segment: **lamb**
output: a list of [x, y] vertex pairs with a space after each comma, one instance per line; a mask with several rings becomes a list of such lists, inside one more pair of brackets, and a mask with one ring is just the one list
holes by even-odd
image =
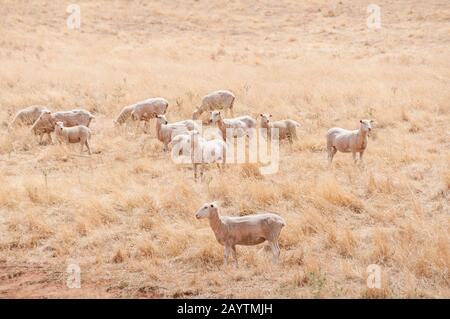
[[68, 143], [80, 143], [81, 147], [80, 154], [82, 154], [84, 146], [86, 146], [88, 151], [89, 155], [91, 154], [90, 146], [89, 145], [89, 141], [91, 137], [91, 132], [89, 128], [83, 125], [79, 125], [71, 127], [65, 127], [63, 121], [58, 121], [55, 125], [55, 135], [60, 144], [63, 142]]
[[168, 151], [168, 145], [172, 140], [176, 136], [180, 134], [185, 133], [199, 127], [196, 123], [190, 120], [177, 122], [175, 123], [169, 124], [165, 116], [166, 115], [156, 115], [157, 120], [156, 123], [156, 133], [158, 140], [164, 144], [164, 151]]
[[44, 111], [49, 111], [45, 106], [33, 105], [28, 107], [27, 107], [18, 111], [15, 116], [9, 127], [11, 128], [17, 125], [33, 125], [42, 113]]
[[278, 129], [279, 138], [280, 140], [284, 139], [288, 139], [291, 145], [293, 140], [297, 138], [296, 128], [301, 126], [298, 122], [289, 119], [272, 122], [270, 120], [272, 114], [265, 113], [261, 113], [260, 116], [261, 118], [260, 123], [261, 127], [267, 129], [268, 136], [271, 136], [271, 130], [274, 128]]
[[251, 136], [251, 129], [256, 128], [256, 121], [250, 116], [243, 116], [235, 118], [223, 119], [220, 111], [211, 111], [210, 122], [216, 124], [220, 131], [221, 131], [223, 140], [226, 140], [226, 135], [227, 129], [232, 129], [233, 137], [240, 137], [244, 135]]
[[65, 127], [70, 127], [78, 125], [83, 125], [89, 127], [91, 121], [96, 118], [89, 112], [85, 110], [79, 109], [75, 109], [70, 111], [63, 111], [52, 113], [47, 110], [42, 112], [39, 118], [36, 120], [31, 129], [35, 134], [40, 136], [40, 140], [39, 143], [42, 143], [43, 136], [47, 134], [50, 142], [53, 143], [51, 137], [50, 133], [54, 131], [55, 129], [56, 122], [61, 121]]
[[367, 120], [360, 120], [360, 129], [352, 131], [337, 127], [329, 129], [326, 135], [329, 166], [331, 164], [334, 156], [338, 151], [342, 152], [347, 153], [351, 152], [355, 163], [357, 162], [357, 158], [356, 153], [359, 152], [359, 159], [361, 163], [362, 161], [364, 152], [367, 147], [368, 143], [368, 137], [372, 129], [372, 124], [374, 120], [365, 119]]
[[224, 264], [227, 265], [230, 252], [232, 252], [237, 266], [238, 262], [237, 260], [236, 245], [256, 245], [268, 241], [272, 250], [274, 264], [279, 260], [280, 250], [278, 243], [279, 236], [282, 229], [285, 225], [283, 218], [276, 214], [264, 212], [240, 217], [224, 216], [219, 215], [218, 205], [215, 201], [211, 203], [206, 203], [195, 213], [196, 219], [207, 218], [218, 242], [225, 247], [224, 260]]
[[224, 111], [228, 110], [233, 118], [233, 105], [235, 100], [235, 96], [232, 92], [225, 90], [219, 90], [211, 93], [207, 95], [202, 98], [202, 102], [200, 107], [196, 108], [192, 115], [194, 120], [197, 120], [203, 112], [207, 112], [217, 110], [224, 110]]

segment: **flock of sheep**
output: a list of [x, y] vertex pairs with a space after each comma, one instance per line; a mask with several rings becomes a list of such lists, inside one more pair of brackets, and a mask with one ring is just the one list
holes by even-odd
[[[231, 91], [219, 90], [204, 96], [201, 104], [192, 114], [192, 119], [169, 123], [165, 115], [169, 106], [168, 100], [161, 98], [152, 98], [124, 107], [114, 121], [115, 125], [121, 125], [131, 119], [139, 124], [144, 121], [144, 129], [146, 133], [150, 119], [156, 119], [156, 135], [158, 140], [163, 143], [165, 151], [176, 146], [180, 155], [195, 151], [198, 155], [197, 159], [192, 158], [195, 179], [197, 179], [197, 166], [201, 165], [203, 175], [203, 165], [213, 163], [225, 165], [225, 159], [227, 147], [226, 138], [248, 136], [257, 127], [257, 121], [250, 115], [234, 117], [233, 110], [235, 96]], [[205, 203], [196, 213], [196, 218], [207, 218], [218, 242], [225, 247], [224, 263], [226, 264], [231, 251], [237, 264], [236, 245], [256, 245], [268, 240], [272, 250], [274, 263], [278, 260], [280, 252], [278, 238], [285, 223], [280, 216], [272, 213], [259, 213], [242, 217], [220, 216], [218, 202]], [[96, 117], [86, 110], [76, 109], [68, 111], [52, 112], [45, 107], [31, 106], [19, 111], [12, 122], [10, 128], [16, 125], [32, 125], [31, 131], [40, 137], [39, 143], [42, 143], [44, 135], [48, 136], [49, 143], [53, 143], [51, 135], [53, 131], [59, 143], [80, 143], [82, 153], [85, 145], [89, 154], [91, 154], [89, 142], [91, 135], [89, 124]], [[351, 153], [356, 164], [358, 152], [361, 161], [368, 142], [368, 136], [372, 128], [373, 120], [360, 120], [360, 128], [356, 130], [348, 130], [341, 128], [331, 128], [326, 135], [328, 159], [330, 165], [337, 151]], [[268, 134], [276, 128], [279, 140], [286, 139], [291, 143], [297, 138], [296, 128], [301, 124], [291, 119], [272, 121], [272, 114], [263, 113], [259, 115], [261, 128], [266, 129]], [[217, 127], [220, 134], [210, 139], [200, 136], [200, 125], [196, 122], [204, 112], [210, 114], [208, 122]], [[227, 111], [232, 118], [222, 117]]]

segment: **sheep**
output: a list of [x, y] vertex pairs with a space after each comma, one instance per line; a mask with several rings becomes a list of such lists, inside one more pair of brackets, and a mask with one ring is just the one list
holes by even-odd
[[329, 166], [331, 164], [334, 156], [338, 151], [342, 152], [347, 153], [351, 152], [353, 157], [354, 163], [357, 163], [357, 158], [356, 153], [359, 152], [359, 159], [361, 163], [362, 161], [364, 152], [367, 147], [368, 143], [368, 137], [372, 129], [372, 124], [374, 120], [365, 119], [367, 120], [360, 120], [360, 129], [352, 131], [337, 127], [329, 129], [326, 135]]
[[70, 127], [78, 125], [83, 125], [89, 127], [91, 122], [95, 117], [89, 112], [85, 110], [77, 109], [69, 111], [62, 111], [53, 113], [47, 110], [42, 112], [38, 119], [36, 120], [31, 129], [35, 134], [40, 136], [40, 140], [39, 143], [42, 143], [42, 141], [44, 134], [47, 134], [50, 142], [53, 143], [51, 137], [50, 133], [54, 131], [56, 122], [61, 121], [65, 127]]
[[272, 116], [272, 114], [265, 113], [261, 113], [260, 116], [261, 119], [260, 122], [261, 127], [267, 129], [267, 135], [271, 137], [271, 132], [272, 128], [278, 129], [278, 135], [280, 140], [284, 139], [288, 139], [290, 144], [292, 144], [293, 139], [297, 139], [296, 127], [301, 127], [299, 123], [293, 120], [288, 119], [271, 122], [270, 119]]
[[265, 212], [240, 217], [226, 216], [219, 215], [219, 208], [217, 202], [211, 203], [206, 203], [195, 213], [196, 219], [207, 218], [218, 242], [225, 247], [224, 258], [224, 264], [227, 265], [230, 252], [232, 252], [237, 266], [238, 265], [236, 249], [236, 245], [256, 245], [268, 241], [272, 250], [274, 264], [279, 260], [280, 250], [278, 243], [279, 236], [282, 229], [285, 225], [283, 218], [277, 214]]
[[177, 163], [189, 163], [193, 164], [194, 172], [194, 179], [197, 180], [198, 174], [198, 166], [201, 165], [200, 175], [203, 176], [204, 164], [216, 164], [220, 170], [220, 163], [222, 163], [222, 170], [225, 166], [227, 149], [227, 144], [221, 139], [205, 140], [196, 129], [191, 131], [185, 132], [175, 136], [169, 144], [172, 149], [172, 159], [176, 160]]
[[232, 129], [234, 137], [240, 137], [244, 135], [250, 136], [252, 129], [256, 128], [256, 121], [250, 116], [243, 116], [235, 118], [223, 119], [220, 111], [211, 111], [210, 122], [216, 124], [220, 131], [221, 131], [223, 140], [226, 140], [226, 133], [227, 129]]
[[33, 125], [42, 113], [44, 111], [50, 111], [44, 106], [33, 105], [28, 107], [27, 107], [18, 111], [15, 116], [9, 127], [12, 128], [17, 125]]
[[55, 135], [60, 144], [63, 142], [68, 143], [80, 143], [81, 147], [80, 154], [82, 154], [84, 146], [84, 144], [87, 148], [89, 155], [91, 155], [91, 149], [90, 151], [89, 141], [91, 137], [91, 132], [89, 128], [83, 125], [79, 125], [70, 127], [65, 127], [63, 121], [58, 121], [55, 125]]
[[227, 148], [227, 144], [223, 140], [219, 139], [207, 140], [200, 136], [200, 133], [195, 130], [188, 133], [190, 136], [189, 143], [192, 145], [191, 160], [194, 170], [194, 179], [197, 180], [198, 172], [198, 166], [201, 165], [200, 176], [203, 177], [204, 165], [207, 164], [211, 164], [215, 163], [220, 169], [220, 163], [222, 163], [222, 169], [225, 168]]
[[168, 145], [172, 140], [176, 136], [180, 134], [185, 133], [196, 128], [197, 128], [197, 124], [192, 121], [183, 121], [175, 123], [169, 124], [165, 116], [166, 115], [156, 115], [156, 133], [158, 140], [164, 144], [164, 151], [168, 151]]
[[121, 111], [115, 120], [113, 121], [115, 125], [116, 124], [121, 125], [127, 121], [131, 116], [131, 114], [134, 109], [135, 105], [128, 105], [130, 106], [125, 106]]
[[169, 104], [167, 100], [159, 97], [160, 98], [150, 98], [146, 100], [134, 104], [133, 109], [131, 112], [131, 118], [136, 121], [138, 121], [139, 126], [140, 121], [144, 121], [145, 125], [144, 129], [146, 132], [147, 125], [149, 120], [156, 117], [158, 115], [164, 115], [167, 111]]
[[223, 111], [229, 110], [232, 117], [234, 117], [233, 112], [233, 105], [235, 100], [235, 96], [232, 92], [225, 90], [219, 90], [211, 93], [203, 97], [202, 100], [201, 106], [196, 108], [192, 115], [194, 120], [197, 120], [203, 112], [218, 110], [225, 110]]

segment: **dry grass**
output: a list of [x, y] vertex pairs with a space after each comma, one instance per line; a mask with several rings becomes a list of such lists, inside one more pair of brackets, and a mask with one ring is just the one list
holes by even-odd
[[[0, 97], [0, 275], [24, 264], [24, 273], [34, 272], [33, 264], [46, 274], [44, 282], [34, 279], [22, 286], [0, 285], [0, 293], [12, 296], [69, 296], [226, 297], [354, 297], [375, 298], [398, 297], [450, 297], [449, 283], [450, 249], [449, 238], [450, 146], [448, 124], [450, 120], [450, 8], [446, 1], [381, 1], [383, 28], [377, 31], [366, 29], [367, 2], [291, 1], [140, 1], [79, 1], [82, 13], [81, 31], [66, 29], [66, 3], [42, 0], [38, 11], [21, 1], [3, 1], [1, 8]], [[271, 112], [276, 119], [288, 117], [300, 122], [299, 139], [291, 149], [286, 142], [281, 145], [280, 171], [275, 175], [261, 176], [256, 165], [229, 166], [222, 175], [213, 167], [207, 170], [203, 183], [194, 183], [191, 169], [173, 164], [155, 139], [153, 128], [148, 136], [123, 128], [115, 131], [112, 121], [124, 105], [152, 96], [164, 96], [170, 101], [169, 120], [188, 118], [203, 94], [219, 88], [231, 89], [237, 96], [235, 108], [237, 115]], [[222, 200], [224, 214], [244, 215], [263, 210], [277, 211], [288, 222], [281, 235], [281, 265], [272, 267], [269, 253], [260, 247], [238, 247], [241, 268], [222, 268], [222, 250], [206, 222], [194, 220], [193, 213], [205, 200]], [[15, 111], [30, 104], [45, 104], [54, 110], [83, 107], [95, 113], [91, 157], [77, 155], [77, 148], [39, 145], [26, 128], [7, 132], [7, 126]], [[356, 128], [360, 118], [375, 118], [376, 124], [362, 167], [354, 167], [350, 155], [337, 154], [333, 168], [327, 169], [324, 134], [330, 126]], [[63, 274], [70, 259], [81, 266], [83, 289], [68, 293]], [[367, 266], [374, 263], [382, 267], [382, 289], [366, 288]]]

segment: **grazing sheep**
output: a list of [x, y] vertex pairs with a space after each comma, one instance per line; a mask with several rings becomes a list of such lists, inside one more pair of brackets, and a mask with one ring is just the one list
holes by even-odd
[[211, 111], [210, 122], [217, 125], [222, 134], [222, 138], [226, 141], [226, 133], [227, 129], [233, 129], [233, 137], [240, 137], [244, 135], [250, 136], [252, 129], [256, 128], [256, 121], [250, 116], [243, 116], [235, 118], [223, 119], [220, 111]]
[[78, 125], [83, 125], [89, 127], [91, 120], [95, 118], [91, 113], [85, 110], [77, 109], [69, 111], [63, 111], [52, 113], [47, 110], [42, 112], [39, 118], [36, 120], [31, 129], [35, 134], [40, 136], [40, 143], [42, 143], [43, 135], [47, 134], [51, 143], [52, 141], [50, 133], [55, 130], [55, 126], [57, 121], [63, 122], [65, 127], [70, 127]]
[[168, 101], [163, 98], [151, 98], [134, 104], [133, 110], [131, 112], [131, 117], [134, 121], [138, 121], [139, 126], [140, 121], [144, 121], [145, 125], [144, 129], [146, 132], [148, 121], [153, 118], [154, 118], [158, 115], [164, 115], [166, 112], [169, 105]]
[[202, 98], [202, 102], [200, 107], [196, 108], [192, 115], [194, 120], [197, 120], [203, 112], [207, 112], [217, 110], [225, 110], [223, 111], [229, 110], [232, 117], [233, 117], [233, 105], [235, 100], [235, 96], [232, 92], [225, 90], [218, 90], [207, 95]]
[[274, 128], [278, 129], [279, 139], [281, 140], [287, 138], [292, 145], [292, 139], [297, 139], [296, 127], [301, 127], [299, 123], [293, 120], [288, 119], [271, 122], [270, 119], [273, 115], [266, 113], [261, 113], [260, 115], [261, 119], [260, 123], [261, 127], [267, 129], [268, 136], [271, 136], [271, 129]]
[[360, 129], [352, 131], [337, 127], [329, 129], [326, 135], [327, 143], [327, 149], [328, 155], [329, 165], [331, 165], [333, 158], [337, 151], [347, 153], [351, 152], [352, 153], [355, 164], [357, 161], [356, 153], [359, 152], [359, 158], [362, 162], [364, 152], [367, 146], [368, 142], [368, 137], [371, 131], [372, 127], [373, 120], [360, 120]]
[[128, 105], [130, 106], [125, 106], [121, 111], [118, 116], [113, 122], [116, 124], [121, 125], [125, 123], [131, 116], [131, 114], [134, 109], [135, 105]]
[[194, 122], [186, 121], [178, 122], [179, 124], [175, 123], [169, 124], [165, 116], [166, 115], [156, 115], [156, 133], [158, 140], [164, 144], [164, 151], [168, 151], [168, 145], [172, 140], [176, 136], [187, 132], [194, 129], [198, 125]]
[[197, 211], [195, 215], [197, 219], [203, 218], [207, 218], [218, 242], [225, 247], [224, 260], [225, 265], [227, 265], [230, 252], [232, 252], [237, 266], [236, 245], [256, 245], [268, 241], [272, 250], [274, 263], [278, 261], [280, 250], [278, 243], [280, 233], [285, 224], [284, 220], [278, 215], [271, 213], [261, 213], [239, 217], [225, 216], [221, 216], [218, 210], [218, 206], [216, 202], [206, 203]]
[[80, 143], [81, 147], [80, 152], [82, 155], [84, 145], [86, 145], [89, 155], [91, 154], [89, 143], [89, 139], [91, 138], [91, 132], [89, 128], [83, 125], [79, 125], [71, 127], [65, 127], [63, 121], [58, 121], [55, 125], [55, 135], [60, 144], [63, 142], [68, 143]]
[[33, 125], [42, 113], [44, 111], [50, 111], [45, 107], [43, 106], [33, 105], [26, 108], [19, 110], [16, 114], [14, 118], [9, 127], [11, 128], [17, 125]]

